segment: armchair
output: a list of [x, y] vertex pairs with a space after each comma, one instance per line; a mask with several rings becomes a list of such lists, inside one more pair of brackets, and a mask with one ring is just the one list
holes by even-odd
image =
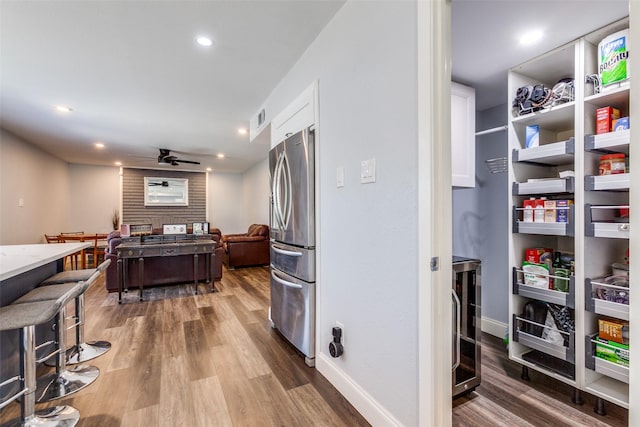
[[224, 251], [224, 264], [228, 268], [269, 265], [270, 260], [269, 229], [268, 225], [252, 224], [248, 229], [247, 233], [223, 235], [222, 239]]

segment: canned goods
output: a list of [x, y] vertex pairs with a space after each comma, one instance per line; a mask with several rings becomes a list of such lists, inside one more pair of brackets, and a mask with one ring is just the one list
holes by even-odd
[[625, 163], [625, 153], [617, 153], [615, 154], [602, 155], [600, 158], [599, 171], [599, 175], [605, 175], [625, 173], [626, 168]]

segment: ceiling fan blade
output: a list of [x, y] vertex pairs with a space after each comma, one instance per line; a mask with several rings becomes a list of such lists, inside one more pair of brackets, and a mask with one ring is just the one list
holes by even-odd
[[187, 160], [175, 159], [175, 162], [184, 163], [195, 164], [199, 165], [200, 163], [201, 162]]

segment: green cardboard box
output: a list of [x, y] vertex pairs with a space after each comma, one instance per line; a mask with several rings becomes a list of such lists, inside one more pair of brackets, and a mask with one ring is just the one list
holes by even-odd
[[596, 356], [604, 360], [627, 367], [629, 366], [629, 345], [618, 343], [614, 341], [606, 340], [601, 338], [597, 338], [596, 349]]

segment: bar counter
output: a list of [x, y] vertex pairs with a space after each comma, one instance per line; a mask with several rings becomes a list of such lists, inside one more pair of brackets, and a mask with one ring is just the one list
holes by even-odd
[[[36, 287], [45, 279], [63, 270], [65, 257], [92, 246], [92, 242], [80, 242], [76, 243], [37, 244], [19, 245], [0, 245], [0, 306], [7, 305]], [[0, 332], [0, 382], [19, 373], [19, 330]], [[37, 342], [41, 342], [52, 335], [50, 325], [41, 325], [35, 329]], [[10, 390], [1, 390], [2, 395], [10, 394]]]

